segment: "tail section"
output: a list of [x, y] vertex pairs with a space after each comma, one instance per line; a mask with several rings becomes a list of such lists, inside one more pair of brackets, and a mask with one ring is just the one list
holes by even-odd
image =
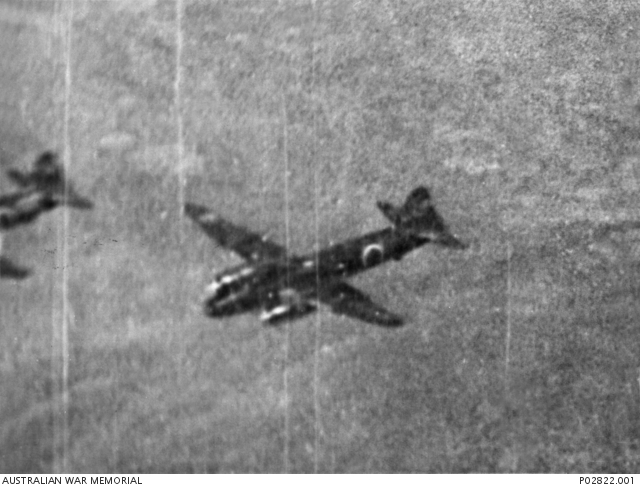
[[79, 195], [75, 190], [71, 182], [65, 178], [63, 167], [59, 164], [57, 154], [50, 151], [46, 151], [40, 155], [34, 163], [32, 171], [24, 173], [15, 169], [10, 169], [6, 172], [8, 177], [25, 192], [30, 192], [39, 193], [46, 196], [51, 206], [65, 205], [79, 209], [91, 209], [93, 205], [91, 201]]
[[398, 207], [388, 202], [377, 202], [377, 206], [392, 223], [394, 227], [400, 231], [418, 235], [443, 246], [461, 249], [468, 247], [450, 233], [443, 219], [433, 205], [429, 190], [423, 186], [419, 186], [410, 193], [402, 206]]
[[15, 169], [11, 169], [7, 170], [7, 176], [15, 183], [19, 186], [24, 189], [30, 188], [42, 191], [53, 190], [64, 184], [64, 173], [62, 168], [58, 163], [58, 156], [54, 152], [46, 151], [40, 155], [33, 165], [33, 170], [25, 173]]

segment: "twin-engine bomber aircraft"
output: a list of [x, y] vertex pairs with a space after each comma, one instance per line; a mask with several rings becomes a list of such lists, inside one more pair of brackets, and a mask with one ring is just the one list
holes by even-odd
[[20, 188], [12, 194], [0, 195], [0, 278], [22, 279], [30, 275], [30, 270], [14, 263], [2, 255], [2, 237], [4, 232], [35, 221], [40, 214], [52, 210], [61, 205], [65, 205], [79, 209], [89, 209], [93, 206], [92, 202], [76, 193], [73, 186], [65, 177], [63, 167], [59, 164], [57, 154], [47, 151], [42, 153], [34, 163], [34, 167], [32, 171], [24, 173], [12, 168], [6, 171], [8, 178]]
[[300, 257], [288, 254], [285, 248], [241, 227], [235, 225], [219, 217], [204, 206], [188, 203], [184, 206], [186, 214], [200, 225], [208, 235], [221, 245], [234, 251], [245, 259], [246, 263], [220, 273], [206, 289], [204, 312], [211, 317], [220, 317], [262, 308], [261, 321], [274, 325], [285, 319], [297, 318], [315, 311], [319, 301], [327, 304], [334, 313], [351, 316], [367, 322], [385, 326], [401, 326], [404, 319], [377, 305], [365, 294], [343, 280], [348, 277], [392, 259], [399, 260], [410, 251], [430, 242], [456, 249], [468, 247], [452, 235], [432, 203], [428, 189], [420, 186], [410, 193], [404, 205], [398, 207], [386, 202], [377, 202], [377, 206], [393, 225], [384, 229], [333, 245], [316, 253]]

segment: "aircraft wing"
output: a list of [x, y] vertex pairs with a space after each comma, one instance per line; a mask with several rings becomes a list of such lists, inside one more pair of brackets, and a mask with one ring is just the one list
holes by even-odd
[[30, 270], [26, 268], [21, 267], [13, 263], [8, 259], [4, 257], [0, 256], [0, 279], [10, 278], [17, 279], [22, 279], [26, 277], [30, 274]]
[[337, 314], [350, 316], [366, 322], [384, 326], [399, 326], [403, 324], [403, 319], [374, 303], [367, 295], [355, 288], [345, 282], [335, 282], [325, 288], [321, 288], [319, 297], [321, 301], [330, 306], [333, 312]]
[[207, 235], [224, 247], [231, 249], [245, 259], [251, 261], [257, 261], [267, 259], [280, 259], [286, 257], [286, 248], [270, 241], [258, 234], [224, 220], [206, 207], [188, 202], [185, 206], [185, 213], [192, 219], [200, 225]]

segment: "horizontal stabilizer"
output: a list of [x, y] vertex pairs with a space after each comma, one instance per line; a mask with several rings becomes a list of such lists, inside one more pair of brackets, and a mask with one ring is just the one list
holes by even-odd
[[6, 174], [12, 182], [19, 186], [24, 188], [31, 184], [32, 181], [29, 175], [22, 172], [13, 168], [9, 168], [11, 169], [6, 170]]
[[92, 201], [78, 194], [73, 187], [69, 184], [65, 192], [54, 194], [50, 197], [52, 201], [56, 203], [56, 204], [68, 206], [80, 210], [90, 210], [94, 206]]

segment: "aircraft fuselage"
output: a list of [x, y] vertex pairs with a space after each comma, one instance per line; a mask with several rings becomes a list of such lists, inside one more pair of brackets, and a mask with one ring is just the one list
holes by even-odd
[[205, 301], [205, 313], [210, 316], [224, 316], [251, 310], [262, 306], [266, 309], [282, 306], [298, 305], [303, 308], [304, 301], [314, 298], [319, 283], [348, 277], [381, 264], [391, 259], [400, 260], [405, 254], [418, 247], [430, 242], [429, 238], [403, 232], [391, 227], [329, 246], [319, 252], [300, 257], [292, 256], [285, 260], [249, 263], [229, 269], [219, 274], [207, 290]]

